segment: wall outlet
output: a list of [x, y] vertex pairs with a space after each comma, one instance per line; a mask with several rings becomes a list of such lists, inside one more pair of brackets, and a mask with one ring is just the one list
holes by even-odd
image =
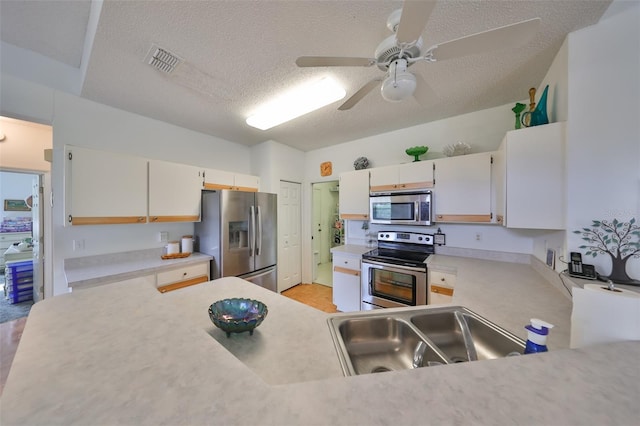
[[83, 239], [79, 239], [77, 240], [73, 240], [73, 251], [81, 251], [85, 249], [85, 240]]
[[476, 232], [475, 235], [475, 240], [477, 241], [481, 241], [482, 239], [482, 233], [480, 232]]
[[168, 242], [168, 232], [164, 231], [160, 232], [159, 231], [158, 237], [158, 241], [161, 242]]

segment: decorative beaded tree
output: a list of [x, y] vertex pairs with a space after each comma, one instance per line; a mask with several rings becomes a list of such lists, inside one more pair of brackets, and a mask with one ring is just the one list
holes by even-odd
[[578, 247], [587, 250], [585, 255], [595, 257], [599, 254], [606, 254], [610, 256], [612, 261], [612, 269], [611, 273], [607, 278], [617, 283], [640, 285], [640, 281], [632, 279], [626, 272], [626, 265], [628, 260], [632, 258], [640, 258], [640, 227], [633, 218], [626, 222], [615, 219], [611, 221], [603, 220], [594, 220], [590, 228], [585, 228], [573, 232], [576, 234], [582, 234], [582, 239], [588, 243]]

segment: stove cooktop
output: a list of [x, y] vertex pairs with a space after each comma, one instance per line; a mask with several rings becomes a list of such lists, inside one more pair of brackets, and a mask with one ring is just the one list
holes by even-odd
[[394, 249], [378, 248], [365, 253], [362, 257], [365, 259], [375, 260], [383, 262], [415, 266], [423, 266], [430, 253], [411, 251], [406, 251]]

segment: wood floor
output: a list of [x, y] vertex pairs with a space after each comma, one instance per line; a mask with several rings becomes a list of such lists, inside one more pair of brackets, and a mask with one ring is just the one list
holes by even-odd
[[13, 359], [17, 350], [19, 342], [23, 332], [27, 317], [17, 319], [0, 324], [0, 395], [1, 395], [5, 385]]
[[[27, 317], [7, 322], [0, 324], [0, 395], [2, 394], [9, 372], [15, 354], [26, 323]], [[313, 283], [315, 284], [299, 284], [281, 293], [282, 295], [298, 301], [312, 307], [328, 313], [333, 313], [338, 312], [335, 305], [332, 302], [332, 287]]]
[[338, 312], [336, 307], [332, 302], [332, 287], [314, 283], [315, 284], [299, 284], [281, 293], [282, 295], [293, 299], [320, 310], [329, 313], [334, 313]]

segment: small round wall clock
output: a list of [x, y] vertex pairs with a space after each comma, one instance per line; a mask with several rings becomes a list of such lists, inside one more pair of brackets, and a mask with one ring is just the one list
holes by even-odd
[[332, 173], [332, 164], [329, 160], [328, 162], [324, 162], [320, 164], [320, 172], [321, 176], [330, 176]]

